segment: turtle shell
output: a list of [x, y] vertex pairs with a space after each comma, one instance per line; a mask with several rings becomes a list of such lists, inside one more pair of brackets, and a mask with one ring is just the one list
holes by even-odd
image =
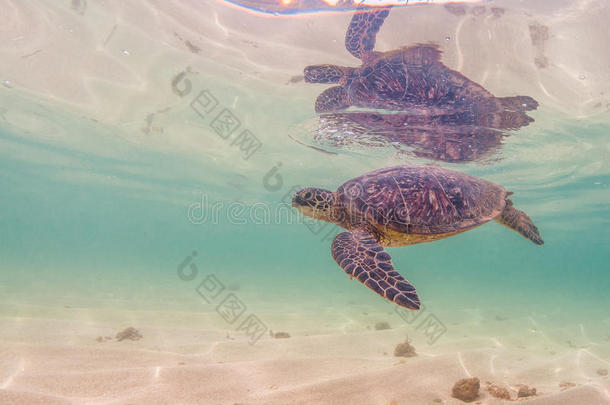
[[440, 51], [434, 45], [417, 45], [410, 47], [384, 53], [376, 53], [360, 67], [351, 72], [345, 86], [353, 105], [361, 107], [400, 110], [417, 106], [441, 106], [459, 109], [473, 109], [472, 103], [493, 100], [494, 96], [482, 87], [464, 76], [460, 73], [450, 69], [440, 62]]
[[505, 207], [507, 192], [503, 187], [481, 179], [455, 171], [435, 166], [399, 166], [376, 170], [350, 180], [339, 187], [337, 193], [340, 202], [346, 209], [349, 221], [355, 226], [363, 222], [378, 227], [386, 227], [398, 232], [412, 234], [436, 234], [453, 232], [473, 227], [489, 221], [499, 215]]

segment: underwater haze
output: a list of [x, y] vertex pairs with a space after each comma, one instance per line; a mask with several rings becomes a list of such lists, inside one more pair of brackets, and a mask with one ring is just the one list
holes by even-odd
[[[478, 377], [481, 387], [473, 399], [484, 405], [519, 399], [536, 404], [610, 404], [610, 137], [609, 3], [603, 0], [521, 1], [512, 0], [395, 6], [379, 28], [374, 49], [382, 53], [414, 46], [435, 46], [445, 67], [469, 79], [497, 98], [527, 96], [539, 103], [535, 109], [507, 117], [504, 110], [487, 112], [485, 121], [411, 108], [398, 112], [354, 106], [328, 115], [315, 111], [317, 96], [336, 84], [311, 83], [304, 75], [305, 66], [327, 64], [357, 68], [363, 63], [346, 49], [345, 36], [355, 11], [349, 3], [281, 2], [167, 1], [2, 1], [0, 11], [0, 403], [117, 404], [461, 404], [455, 382]], [[345, 182], [372, 170], [399, 165], [437, 165], [491, 181], [512, 192], [511, 200], [533, 220], [545, 242], [540, 247], [494, 221], [439, 241], [387, 249], [396, 270], [415, 286], [423, 307], [414, 312], [386, 300], [345, 274], [331, 256], [331, 242], [343, 228], [303, 217], [291, 204], [293, 193], [306, 186], [335, 190]], [[394, 349], [405, 341], [415, 350], [405, 355]]]

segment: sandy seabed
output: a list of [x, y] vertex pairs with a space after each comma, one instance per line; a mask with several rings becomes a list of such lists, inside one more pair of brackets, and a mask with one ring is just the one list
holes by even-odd
[[[409, 324], [388, 306], [373, 309], [358, 305], [285, 313], [275, 310], [256, 314], [276, 331], [268, 331], [251, 345], [247, 334], [224, 322], [219, 314], [208, 308], [207, 312], [113, 309], [111, 305], [93, 310], [82, 301], [74, 306], [50, 307], [39, 303], [3, 305], [7, 312], [0, 320], [0, 403], [57, 404], [360, 404], [458, 404], [463, 402], [452, 397], [452, 386], [462, 378], [479, 377], [481, 388], [476, 404], [498, 404], [508, 402], [492, 397], [487, 389], [490, 383], [507, 389], [513, 401], [525, 401], [532, 404], [610, 404], [608, 320], [572, 321], [561, 315], [520, 315], [507, 309], [467, 310], [434, 314], [444, 321], [446, 332], [438, 336], [414, 322]], [[394, 348], [408, 338], [417, 353], [415, 357], [395, 357]], [[142, 338], [118, 340], [116, 334], [128, 327], [135, 327]], [[521, 384], [536, 389], [536, 396], [516, 399]], [[290, 337], [272, 338], [277, 332], [286, 332]], [[384, 321], [389, 329], [377, 329]]]

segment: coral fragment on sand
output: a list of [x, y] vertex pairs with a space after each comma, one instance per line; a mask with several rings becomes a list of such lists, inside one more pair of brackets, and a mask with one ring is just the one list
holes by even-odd
[[129, 327], [124, 330], [116, 334], [115, 338], [117, 341], [121, 341], [126, 339], [134, 341], [139, 340], [143, 337], [136, 329], [132, 327]]
[[529, 388], [528, 386], [524, 385], [520, 385], [519, 388], [517, 396], [519, 398], [534, 396], [536, 395], [536, 388]]
[[410, 340], [407, 338], [404, 343], [400, 343], [395, 347], [394, 354], [395, 357], [413, 357], [417, 355], [417, 354], [414, 347], [410, 344]]
[[469, 378], [460, 380], [456, 382], [452, 390], [452, 396], [463, 401], [468, 402], [474, 401], [478, 397], [480, 386], [480, 379], [476, 378]]
[[509, 400], [511, 399], [509, 391], [507, 389], [494, 384], [492, 384], [488, 386], [487, 390], [493, 397], [501, 399], [505, 399]]

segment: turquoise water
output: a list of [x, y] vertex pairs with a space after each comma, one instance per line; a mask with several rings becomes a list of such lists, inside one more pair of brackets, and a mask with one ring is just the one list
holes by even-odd
[[[532, 360], [527, 371], [507, 364], [503, 381], [511, 385], [528, 378], [549, 392], [564, 378], [598, 387], [586, 373], [588, 378], [562, 377], [561, 370], [581, 370], [581, 357], [590, 354], [605, 368], [610, 360], [610, 294], [610, 156], [606, 54], [598, 52], [605, 36], [589, 27], [609, 12], [603, 4], [588, 14], [573, 4], [524, 6], [506, 2], [504, 20], [495, 17], [487, 3], [486, 15], [453, 15], [438, 7], [395, 8], [379, 36], [383, 51], [414, 43], [440, 42], [444, 62], [500, 96], [530, 95], [539, 101], [538, 110], [527, 113], [535, 120], [517, 130], [503, 130], [501, 140], [479, 158], [451, 162], [419, 156], [412, 145], [349, 143], [335, 148], [320, 141], [319, 119], [314, 110], [315, 99], [328, 85], [303, 83], [303, 66], [315, 63], [358, 64], [345, 51], [342, 41], [349, 14], [312, 13], [305, 16], [263, 17], [220, 2], [127, 8], [95, 5], [82, 9], [72, 7], [44, 5], [54, 17], [48, 32], [62, 50], [40, 41], [40, 62], [22, 56], [38, 48], [38, 41], [12, 50], [15, 55], [0, 73], [0, 126], [0, 317], [5, 327], [0, 342], [14, 358], [33, 363], [32, 347], [97, 348], [95, 338], [132, 325], [145, 332], [140, 346], [130, 346], [139, 357], [159, 352], [206, 358], [247, 368], [254, 361], [352, 358], [376, 364], [406, 335], [414, 339], [426, 362], [448, 355], [467, 358], [500, 347], [509, 357]], [[494, 222], [437, 242], [387, 249], [397, 270], [416, 287], [424, 307], [420, 320], [432, 314], [444, 331], [433, 339], [417, 326], [416, 313], [406, 315], [345, 274], [331, 258], [330, 243], [341, 228], [306, 220], [289, 206], [292, 192], [306, 186], [334, 190], [346, 181], [373, 169], [404, 164], [417, 165], [436, 164], [486, 179], [513, 191], [512, 201], [533, 219], [546, 243], [540, 247]], [[218, 300], [232, 293], [245, 307], [239, 322], [226, 322], [214, 302], [205, 302], [205, 281], [225, 286]], [[224, 108], [241, 122], [234, 135], [254, 136], [261, 145], [222, 138], [214, 129], [213, 117]], [[237, 327], [247, 315], [254, 315], [264, 326], [253, 350]], [[551, 34], [544, 46], [530, 39], [531, 26], [548, 26]], [[289, 331], [293, 338], [278, 349], [267, 335], [269, 331]], [[371, 335], [375, 321], [388, 319], [396, 335]], [[576, 38], [585, 42], [600, 61], [582, 57]], [[491, 352], [481, 356], [481, 370], [504, 352]], [[0, 390], [16, 382], [0, 367]], [[548, 68], [535, 67], [541, 51], [550, 60]], [[25, 391], [47, 392], [24, 378]], [[214, 113], [200, 113], [211, 100], [218, 103]], [[249, 402], [247, 395], [213, 403]], [[61, 51], [74, 56], [71, 64], [62, 64]], [[97, 394], [71, 395], [85, 402]], [[357, 351], [372, 344], [377, 352]], [[71, 29], [87, 35], [74, 39]], [[7, 38], [22, 31], [15, 25]], [[141, 26], [120, 21], [144, 21]]]
[[[298, 215], [282, 204], [297, 186], [318, 186], [333, 189], [351, 177], [383, 165], [378, 157], [330, 156], [294, 144], [279, 132], [276, 144], [268, 145], [252, 158], [248, 171], [233, 170], [231, 160], [216, 164], [197, 154], [154, 150], [119, 139], [108, 128], [59, 113], [46, 113], [35, 107], [28, 112], [41, 115], [42, 132], [50, 136], [42, 139], [7, 125], [2, 131], [2, 225], [3, 284], [5, 291], [25, 294], [32, 289], [52, 296], [96, 294], [123, 298], [138, 297], [154, 300], [157, 295], [168, 299], [181, 288], [175, 267], [195, 249], [198, 266], [240, 286], [261, 300], [282, 301], [286, 295], [307, 299], [321, 292], [332, 306], [334, 292], [376, 304], [380, 299], [354, 283], [348, 283], [330, 256], [330, 242], [340, 228], [328, 225], [315, 235]], [[605, 314], [608, 302], [609, 222], [606, 123], [590, 123], [585, 120], [553, 122], [554, 130], [544, 130], [544, 118], [511, 137], [500, 153], [501, 161], [483, 164], [446, 165], [496, 182], [513, 191], [515, 204], [532, 216], [546, 242], [540, 248], [493, 222], [455, 237], [422, 245], [389, 249], [399, 270], [418, 287], [424, 303], [461, 308], [496, 306], [525, 310], [544, 309], [586, 317]], [[245, 121], [262, 112], [237, 109]], [[208, 129], [200, 134], [201, 141], [218, 136]], [[74, 145], [60, 137], [82, 138], [83, 143]], [[301, 113], [283, 120], [288, 124], [299, 121]], [[231, 203], [243, 208], [231, 215]], [[408, 163], [428, 163], [411, 158]], [[544, 115], [544, 107], [533, 116]], [[238, 164], [244, 160], [230, 155]], [[227, 85], [226, 94], [235, 90]]]

